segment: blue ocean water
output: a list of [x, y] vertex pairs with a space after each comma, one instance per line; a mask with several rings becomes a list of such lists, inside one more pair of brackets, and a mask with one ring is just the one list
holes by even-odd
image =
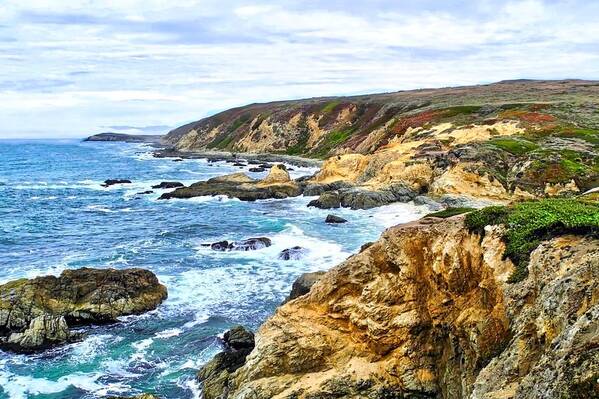
[[[169, 298], [156, 310], [140, 316], [125, 317], [117, 324], [89, 328], [86, 340], [31, 356], [0, 353], [0, 398], [95, 398], [113, 395], [131, 395], [149, 391], [165, 398], [197, 398], [201, 392], [194, 380], [196, 370], [220, 350], [217, 336], [233, 325], [240, 324], [256, 329], [274, 310], [287, 295], [294, 279], [303, 272], [327, 269], [341, 262], [364, 243], [376, 239], [386, 226], [419, 218], [428, 209], [408, 204], [399, 204], [368, 211], [339, 210], [334, 212], [351, 221], [341, 225], [328, 225], [323, 222], [329, 211], [305, 207], [311, 198], [301, 197], [291, 199], [248, 202], [216, 197], [206, 197], [184, 200], [156, 201], [163, 189], [147, 196], [137, 194], [162, 181], [175, 180], [186, 184], [231, 172], [248, 171], [223, 162], [210, 164], [205, 160], [187, 160], [179, 162], [151, 157], [151, 148], [143, 145], [119, 143], [84, 143], [77, 141], [0, 141], [0, 284], [18, 278], [60, 273], [64, 269], [85, 267], [112, 268], [142, 267], [153, 271], [168, 288]], [[272, 247], [250, 252], [215, 252], [200, 245], [225, 239], [233, 240], [266, 235], [274, 241]], [[310, 249], [303, 260], [283, 261], [277, 258], [279, 251], [297, 245]], [[132, 179], [132, 184], [103, 188], [100, 183], [109, 178]], [[293, 167], [292, 177], [314, 173], [315, 169]], [[254, 177], [263, 177], [261, 173], [248, 173]]]

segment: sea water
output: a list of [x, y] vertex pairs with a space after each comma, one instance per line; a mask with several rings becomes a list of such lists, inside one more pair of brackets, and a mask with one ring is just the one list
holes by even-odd
[[[264, 177], [265, 173], [249, 173], [249, 167], [237, 167], [225, 162], [210, 163], [203, 159], [175, 162], [171, 159], [154, 158], [150, 147], [138, 144], [112, 143], [84, 143], [77, 141], [0, 141], [0, 282], [51, 274], [58, 275], [64, 270], [84, 267], [107, 268], [141, 267], [153, 271], [168, 288], [168, 299], [156, 310], [142, 315], [125, 317], [115, 324], [88, 328], [85, 340], [33, 355], [18, 355], [0, 351], [0, 398], [95, 398], [114, 395], [132, 395], [149, 391], [163, 398], [197, 398], [201, 389], [195, 381], [195, 372], [221, 349], [218, 336], [238, 323], [254, 330], [269, 317], [289, 292], [293, 280], [304, 272], [329, 269], [359, 250], [362, 244], [376, 239], [387, 226], [419, 218], [429, 210], [410, 204], [397, 204], [367, 211], [333, 210], [350, 222], [332, 226], [323, 221], [330, 211], [307, 207], [310, 197], [249, 202], [221, 197], [201, 197], [185, 200], [158, 200], [164, 189], [148, 195], [138, 194], [163, 181], [179, 181], [186, 184], [229, 173], [243, 171], [256, 178]], [[260, 236], [270, 237], [272, 247], [246, 252], [217, 252], [201, 245], [222, 240], [237, 240]], [[281, 250], [299, 245], [309, 250], [302, 260], [283, 261], [277, 258]], [[114, 178], [130, 179], [133, 183], [102, 188], [102, 181]], [[292, 177], [312, 174], [317, 169], [293, 166]]]

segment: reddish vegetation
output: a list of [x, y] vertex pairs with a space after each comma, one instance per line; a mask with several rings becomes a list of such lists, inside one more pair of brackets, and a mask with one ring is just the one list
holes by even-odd
[[431, 110], [432, 111], [427, 111], [399, 119], [394, 125], [391, 130], [394, 135], [400, 135], [406, 132], [410, 128], [414, 128], [421, 127], [438, 119], [441, 115], [439, 111]]
[[504, 119], [517, 119], [529, 123], [533, 123], [538, 124], [552, 122], [557, 119], [551, 115], [541, 113], [537, 112], [532, 112], [520, 110], [508, 110], [510, 111], [505, 111], [500, 114], [500, 117]]

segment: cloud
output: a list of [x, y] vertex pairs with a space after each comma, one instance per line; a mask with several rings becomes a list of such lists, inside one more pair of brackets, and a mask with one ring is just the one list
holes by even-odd
[[361, 2], [307, 0], [303, 1], [180, 0], [175, 4], [161, 0], [122, 0], [109, 9], [98, 2], [78, 1], [4, 0], [0, 19], [0, 66], [1, 136], [21, 132], [41, 132], [48, 135], [86, 135], [118, 124], [122, 127], [170, 126], [180, 121], [190, 121], [226, 108], [253, 102], [327, 95], [354, 94], [414, 88], [483, 83], [509, 78], [599, 78], [599, 53], [596, 40], [599, 35], [599, 3], [577, 0], [467, 1], [463, 0], [404, 2], [381, 0]]

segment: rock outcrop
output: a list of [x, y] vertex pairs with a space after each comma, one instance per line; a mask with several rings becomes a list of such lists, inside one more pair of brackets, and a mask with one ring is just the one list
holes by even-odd
[[529, 278], [514, 284], [506, 283], [515, 267], [509, 259], [504, 259], [503, 226], [486, 226], [484, 238], [467, 230], [461, 215], [445, 219], [429, 218], [391, 228], [376, 242], [325, 274], [307, 293], [283, 305], [259, 330], [255, 347], [242, 367], [227, 376], [226, 388], [212, 385], [210, 397], [243, 399], [290, 398], [401, 398], [408, 397], [497, 399], [502, 398], [579, 398], [596, 396], [599, 371], [599, 284], [599, 240], [587, 237], [566, 235], [542, 243], [530, 256]]
[[159, 144], [165, 136], [163, 135], [140, 135], [117, 133], [108, 132], [106, 133], [101, 133], [90, 136], [82, 141], [89, 142], [119, 142], [142, 143]]
[[183, 187], [185, 185], [180, 182], [172, 181], [167, 181], [165, 182], [161, 182], [160, 184], [154, 185], [150, 188], [155, 189], [167, 189]]
[[250, 331], [241, 326], [236, 326], [225, 333], [222, 342], [225, 351], [219, 353], [198, 372], [197, 377], [202, 384], [204, 399], [219, 399], [227, 395], [230, 383], [229, 379], [231, 375], [244, 364], [248, 355], [253, 349], [255, 345], [254, 334]]
[[282, 260], [297, 260], [302, 258], [309, 252], [308, 249], [299, 246], [296, 246], [282, 250], [277, 257]]
[[272, 245], [272, 241], [266, 237], [258, 237], [237, 241], [232, 241], [230, 242], [226, 240], [210, 244], [206, 244], [206, 246], [209, 245], [212, 250], [219, 251], [247, 251], [256, 250], [268, 247]]
[[113, 185], [122, 184], [128, 184], [132, 183], [131, 180], [125, 179], [108, 179], [107, 181], [106, 179], [102, 185], [104, 187], [108, 187]]
[[332, 224], [337, 224], [346, 223], [347, 221], [347, 220], [341, 217], [334, 215], [330, 214], [326, 216], [325, 223]]
[[201, 196], [205, 196], [224, 195], [231, 198], [237, 198], [243, 201], [251, 201], [274, 198], [280, 199], [284, 198], [297, 196], [301, 194], [301, 190], [298, 184], [291, 179], [284, 165], [274, 165], [270, 170], [268, 175], [263, 180], [255, 180], [243, 173], [237, 173], [213, 178], [206, 181], [194, 183], [188, 187], [182, 187], [168, 193], [163, 194], [159, 199], [183, 198], [189, 198]]
[[94, 324], [102, 324], [115, 322], [119, 316], [138, 314], [154, 309], [167, 297], [167, 290], [150, 271], [139, 269], [127, 269], [123, 270], [82, 268], [74, 270], [66, 270], [59, 277], [47, 276], [13, 281], [0, 286], [0, 348], [22, 352], [30, 352], [50, 347], [77, 339], [79, 334], [72, 333], [70, 328]]

